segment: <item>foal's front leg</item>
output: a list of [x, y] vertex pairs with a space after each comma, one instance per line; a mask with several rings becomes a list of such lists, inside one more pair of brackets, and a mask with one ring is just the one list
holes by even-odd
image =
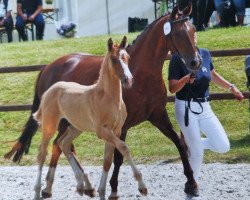
[[104, 159], [102, 175], [100, 183], [98, 190], [99, 195], [101, 200], [105, 200], [106, 186], [108, 175], [108, 173], [110, 169], [112, 162], [113, 155], [114, 149], [114, 147], [106, 143], [105, 146], [104, 155]]
[[[72, 126], [69, 126], [67, 132], [67, 134], [64, 134], [58, 141], [59, 145], [69, 162], [74, 172], [77, 182], [77, 192], [81, 195], [83, 195], [83, 193], [91, 197], [94, 197], [95, 195], [95, 190], [92, 186], [88, 178], [88, 176], [84, 171], [80, 164], [75, 157], [71, 150], [71, 144], [74, 139], [78, 136], [80, 135], [81, 131], [80, 131]], [[84, 183], [82, 182], [85, 182], [85, 186], [84, 188]]]
[[[124, 142], [117, 137], [112, 131], [107, 128], [103, 127], [99, 133], [101, 133], [101, 135], [97, 134], [108, 143], [118, 149], [121, 154], [127, 159], [131, 167], [135, 178], [138, 183], [139, 190], [142, 195], [147, 195], [147, 189], [143, 181], [141, 172], [140, 171], [136, 166], [133, 161], [129, 150], [125, 142]], [[115, 199], [118, 197], [116, 196], [112, 196], [111, 197], [112, 193], [109, 198], [110, 199]], [[120, 134], [117, 135], [120, 136]]]

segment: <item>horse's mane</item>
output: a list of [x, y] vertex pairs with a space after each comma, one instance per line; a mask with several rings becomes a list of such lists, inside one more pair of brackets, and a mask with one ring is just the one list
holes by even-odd
[[151, 23], [145, 27], [143, 31], [136, 37], [137, 38], [133, 40], [131, 45], [130, 43], [128, 46], [128, 48], [129, 48], [137, 42], [135, 41], [138, 41], [144, 34], [145, 36], [145, 33], [149, 30], [159, 21], [163, 18], [169, 15], [170, 14], [165, 14], [167, 15], [162, 15], [162, 16], [156, 19]]

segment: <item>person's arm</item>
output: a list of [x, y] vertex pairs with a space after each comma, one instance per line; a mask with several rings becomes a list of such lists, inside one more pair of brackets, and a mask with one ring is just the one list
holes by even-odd
[[211, 72], [211, 76], [212, 82], [221, 87], [221, 88], [228, 89], [233, 93], [238, 100], [242, 100], [244, 97], [240, 91], [232, 84], [226, 80], [213, 69]]
[[175, 93], [181, 90], [185, 85], [185, 84], [190, 83], [192, 84], [194, 82], [195, 78], [191, 77], [191, 74], [189, 74], [185, 76], [178, 80], [174, 79], [169, 80], [169, 90], [171, 94]]
[[36, 11], [29, 17], [29, 21], [33, 21], [38, 14], [42, 12], [43, 8], [43, 6], [41, 5], [39, 5]]
[[21, 16], [25, 22], [27, 19], [27, 15], [23, 13], [22, 8], [22, 4], [21, 3], [17, 3], [17, 15]]

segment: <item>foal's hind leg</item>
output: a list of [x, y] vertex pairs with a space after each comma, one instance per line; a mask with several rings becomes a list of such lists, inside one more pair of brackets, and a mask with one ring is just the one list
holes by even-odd
[[175, 144], [180, 154], [184, 169], [184, 173], [187, 178], [187, 182], [186, 182], [184, 191], [188, 194], [193, 196], [197, 196], [199, 195], [198, 188], [197, 184], [193, 176], [193, 172], [188, 159], [188, 156], [185, 145], [185, 141], [179, 137], [177, 133], [174, 130], [172, 125], [170, 121], [166, 110], [162, 111], [164, 112], [156, 112], [152, 114], [150, 119], [148, 120], [156, 127]]
[[42, 196], [44, 199], [49, 198], [52, 196], [52, 187], [54, 180], [55, 173], [59, 158], [62, 152], [57, 142], [60, 137], [65, 133], [69, 125], [69, 124], [66, 119], [62, 119], [60, 122], [58, 130], [58, 134], [53, 143], [51, 160], [50, 160], [48, 172], [46, 178], [46, 188], [42, 190]]
[[43, 136], [39, 151], [38, 160], [39, 168], [38, 166], [38, 171], [37, 180], [34, 188], [35, 194], [35, 195], [34, 199], [37, 200], [39, 199], [40, 200], [41, 182], [42, 171], [43, 165], [45, 161], [47, 153], [47, 149], [49, 142], [53, 135], [53, 133], [56, 131], [53, 129], [43, 128]]
[[[83, 195], [83, 193], [91, 197], [94, 197], [95, 195], [95, 191], [92, 186], [88, 178], [88, 175], [84, 173], [84, 171], [72, 152], [71, 151], [71, 144], [74, 139], [78, 136], [80, 135], [81, 131], [80, 131], [72, 126], [69, 126], [66, 132], [68, 132], [62, 136], [62, 140], [61, 137], [58, 141], [59, 145], [69, 162], [74, 172], [77, 182], [77, 192], [81, 195]], [[85, 181], [85, 187], [84, 185], [83, 181], [84, 183]]]

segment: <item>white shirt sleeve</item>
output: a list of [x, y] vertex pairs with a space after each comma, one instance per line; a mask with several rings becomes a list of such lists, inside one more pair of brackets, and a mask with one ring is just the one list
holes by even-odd
[[12, 0], [8, 0], [7, 12], [10, 11], [14, 10], [13, 9], [13, 5]]

